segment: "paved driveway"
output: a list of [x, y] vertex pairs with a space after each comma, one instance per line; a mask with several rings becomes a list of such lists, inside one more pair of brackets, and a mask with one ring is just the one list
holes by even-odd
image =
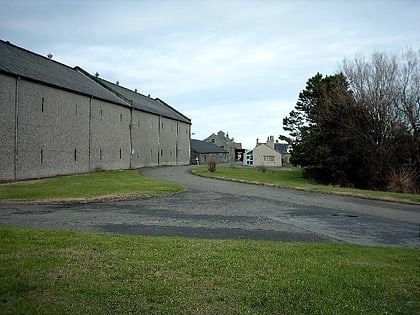
[[102, 203], [46, 205], [0, 204], [0, 224], [100, 232], [145, 235], [202, 237], [207, 238], [240, 238], [288, 241], [323, 242], [341, 242], [366, 245], [420, 247], [420, 206], [329, 195], [244, 184], [204, 178], [190, 174], [190, 166], [176, 167], [148, 168], [141, 171], [146, 176], [179, 183], [187, 187], [185, 192], [164, 197], [130, 201], [119, 201]]

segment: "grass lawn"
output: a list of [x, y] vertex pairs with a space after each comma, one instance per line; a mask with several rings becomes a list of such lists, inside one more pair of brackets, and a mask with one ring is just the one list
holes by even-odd
[[418, 314], [420, 307], [420, 257], [417, 249], [367, 247], [337, 244], [311, 244], [240, 240], [207, 240], [197, 239], [111, 235], [18, 228], [0, 227], [0, 314], [236, 314]]
[[304, 178], [300, 168], [291, 168], [291, 170], [278, 170], [268, 169], [263, 173], [256, 168], [221, 166], [219, 165], [214, 173], [208, 171], [205, 166], [198, 167], [193, 170], [194, 173], [204, 176], [212, 177], [230, 180], [235, 180], [259, 184], [266, 184], [286, 188], [307, 190], [319, 192], [330, 193], [376, 199], [402, 201], [420, 203], [420, 195], [396, 193], [377, 191], [373, 191], [349, 188], [342, 187], [321, 185], [313, 183]]
[[110, 171], [68, 176], [64, 176], [45, 179], [19, 182], [0, 185], [0, 200], [7, 200], [30, 201], [36, 200], [51, 201], [57, 200], [78, 201], [93, 200], [97, 199], [130, 198], [153, 196], [176, 192], [184, 190], [182, 186], [170, 183], [155, 180], [141, 176], [137, 170], [122, 170], [120, 171]]

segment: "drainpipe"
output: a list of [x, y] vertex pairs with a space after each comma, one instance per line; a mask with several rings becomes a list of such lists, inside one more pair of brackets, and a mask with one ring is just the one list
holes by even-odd
[[161, 126], [161, 116], [159, 116], [158, 123], [158, 152], [157, 159], [158, 157], [157, 162], [158, 166], [160, 166], [160, 162], [161, 146], [160, 142]]
[[19, 97], [20, 77], [18, 76], [16, 80], [15, 93], [15, 129], [14, 150], [14, 180], [17, 180], [18, 166], [18, 158], [19, 150], [18, 152], [19, 136]]
[[89, 124], [88, 129], [89, 127], [88, 134], [88, 167], [89, 173], [91, 170], [91, 154], [92, 148], [91, 150], [92, 142], [92, 110], [93, 96], [91, 96], [89, 102]]
[[133, 156], [135, 152], [134, 153], [133, 138], [133, 107], [131, 107], [130, 110], [130, 116], [129, 131], [130, 143], [129, 164], [129, 168], [131, 169], [133, 168], [132, 161]]

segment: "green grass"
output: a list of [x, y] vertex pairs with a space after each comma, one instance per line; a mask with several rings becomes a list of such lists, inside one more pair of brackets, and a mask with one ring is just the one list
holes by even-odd
[[4, 227], [0, 227], [0, 314], [247, 314], [417, 314], [420, 307], [420, 257], [416, 249], [367, 247], [337, 244], [310, 244], [239, 240], [210, 240], [179, 238], [165, 238], [96, 234]]
[[253, 183], [271, 185], [279, 187], [295, 189], [307, 190], [326, 193], [330, 193], [376, 199], [402, 201], [420, 203], [420, 195], [365, 190], [344, 187], [320, 185], [309, 181], [303, 177], [301, 168], [292, 168], [289, 170], [268, 169], [263, 173], [256, 168], [240, 167], [218, 166], [214, 173], [208, 171], [206, 167], [202, 166], [194, 169], [193, 172], [203, 176]]
[[184, 189], [182, 186], [151, 179], [142, 176], [135, 170], [123, 170], [119, 171], [112, 171], [92, 173], [70, 176], [64, 176], [32, 181], [26, 181], [0, 185], [0, 200], [10, 200], [27, 201], [42, 200], [46, 201], [63, 200], [92, 200], [106, 198], [110, 199], [115, 198], [131, 198], [152, 196], [181, 191]]

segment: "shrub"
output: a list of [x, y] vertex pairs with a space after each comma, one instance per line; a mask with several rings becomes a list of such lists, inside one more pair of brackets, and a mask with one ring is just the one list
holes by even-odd
[[261, 173], [265, 173], [267, 171], [267, 167], [265, 165], [261, 165], [256, 167], [258, 171], [263, 172]]
[[206, 165], [207, 163], [207, 167], [210, 172], [215, 172], [216, 170], [216, 158], [213, 156], [209, 156], [211, 157], [207, 158]]
[[402, 166], [398, 168], [392, 168], [389, 172], [387, 178], [387, 187], [388, 191], [400, 193], [410, 193], [414, 194], [419, 193], [418, 180], [418, 174], [415, 168], [407, 166]]

